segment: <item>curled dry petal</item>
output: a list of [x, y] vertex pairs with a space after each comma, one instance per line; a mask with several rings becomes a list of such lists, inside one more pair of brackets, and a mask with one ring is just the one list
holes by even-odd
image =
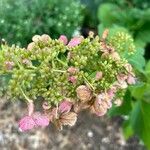
[[47, 110], [51, 108], [52, 107], [48, 104], [49, 103], [45, 101], [44, 103], [43, 101], [42, 108], [45, 110]]
[[71, 74], [75, 74], [80, 70], [76, 68], [71, 66], [72, 67], [69, 67], [67, 71]]
[[109, 31], [108, 29], [105, 29], [102, 35], [102, 38], [105, 40], [107, 38]]
[[70, 112], [70, 111], [72, 107], [72, 103], [66, 100], [65, 100], [61, 102], [59, 106], [59, 108], [58, 108], [60, 113], [65, 113]]
[[105, 114], [107, 112], [108, 106], [106, 102], [106, 101], [103, 100], [101, 104], [100, 105], [98, 99], [96, 99], [94, 103], [95, 114], [99, 115], [97, 114], [101, 115], [99, 114]]
[[69, 47], [73, 47], [79, 45], [81, 42], [83, 38], [81, 37], [75, 37], [73, 38], [72, 38], [68, 44]]
[[23, 131], [27, 131], [33, 129], [36, 125], [36, 124], [31, 116], [26, 116], [24, 117], [20, 120], [18, 124], [19, 124], [19, 127], [20, 131], [25, 132]]
[[107, 113], [107, 109], [100, 109], [99, 111], [95, 112], [96, 115], [100, 117], [101, 116], [105, 115]]
[[115, 97], [116, 90], [117, 90], [115, 86], [111, 87], [107, 92], [107, 93], [110, 99], [113, 99], [114, 95]]
[[126, 75], [121, 73], [117, 75], [117, 79], [119, 83], [121, 83], [127, 79], [129, 77]]
[[74, 55], [73, 53], [69, 51], [67, 55], [67, 59], [72, 59]]
[[116, 99], [114, 102], [115, 105], [117, 106], [121, 106], [122, 102], [124, 102], [120, 99]]
[[104, 52], [101, 56], [101, 58], [106, 58], [110, 55], [109, 54], [108, 52]]
[[126, 89], [128, 86], [126, 81], [121, 81], [119, 82], [115, 82], [114, 85], [115, 86], [118, 88], [122, 89]]
[[6, 61], [5, 64], [6, 69], [8, 70], [12, 70], [14, 65], [15, 65], [14, 62], [10, 61]]
[[92, 93], [90, 89], [86, 86], [84, 85], [80, 85], [76, 90], [77, 96], [81, 101], [86, 102], [84, 101], [89, 101], [92, 97]]
[[27, 50], [32, 50], [34, 48], [35, 44], [34, 42], [31, 42], [29, 45], [28, 43]]
[[73, 108], [75, 113], [79, 113], [81, 111], [85, 109], [88, 109], [91, 105], [89, 103], [85, 103], [77, 102], [73, 105]]
[[97, 96], [95, 101], [97, 105], [103, 104], [102, 103], [105, 98], [105, 93], [102, 93], [98, 95]]
[[95, 78], [97, 80], [103, 79], [102, 78], [103, 74], [100, 70], [100, 72], [97, 72]]
[[56, 127], [58, 130], [62, 130], [63, 128], [63, 126], [60, 120], [58, 118], [54, 123]]
[[71, 126], [75, 125], [75, 124], [77, 120], [77, 114], [73, 112], [68, 112], [70, 113], [63, 113], [60, 117], [60, 121], [62, 125], [67, 125]]
[[91, 108], [91, 112], [96, 114], [97, 116], [101, 116], [105, 114], [107, 112], [107, 108], [108, 109], [112, 107], [112, 103], [111, 100], [112, 100], [108, 95], [108, 93], [102, 93], [97, 96], [95, 101], [94, 102], [93, 106]]
[[41, 40], [41, 36], [39, 35], [35, 35], [32, 37], [32, 41], [36, 43], [37, 42]]
[[63, 42], [65, 46], [68, 42], [68, 40], [66, 36], [65, 35], [61, 35], [58, 40]]
[[51, 122], [52, 122], [57, 118], [58, 112], [57, 108], [53, 108], [49, 114], [48, 113], [48, 117], [50, 121]]
[[77, 78], [75, 76], [71, 76], [68, 78], [68, 82], [69, 81], [74, 84], [77, 82]]
[[41, 41], [46, 42], [48, 42], [50, 40], [50, 36], [46, 34], [44, 34], [40, 37]]
[[124, 81], [119, 84], [119, 85], [121, 89], [126, 89], [128, 87], [127, 82]]
[[96, 114], [98, 116], [102, 116], [106, 114], [107, 110], [106, 108], [103, 108], [103, 106], [101, 106], [97, 109], [96, 110], [94, 106], [91, 106], [90, 110], [92, 114], [93, 113]]
[[107, 109], [110, 109], [112, 107], [112, 103], [111, 100], [107, 100], [109, 101], [105, 101], [106, 106], [107, 104]]
[[37, 126], [41, 126], [44, 127], [49, 125], [49, 119], [46, 115], [42, 114], [39, 112], [35, 112], [33, 115], [33, 119], [35, 122]]
[[117, 61], [120, 60], [120, 57], [118, 53], [117, 52], [113, 52], [110, 54], [112, 59]]
[[128, 63], [127, 62], [124, 66], [126, 70], [130, 73], [132, 72], [132, 66]]
[[31, 63], [30, 62], [29, 59], [24, 59], [23, 58], [22, 63], [27, 65]]
[[129, 75], [127, 79], [127, 83], [130, 84], [135, 84], [136, 82], [135, 77], [134, 77], [131, 75]]
[[106, 104], [107, 106], [107, 108], [109, 108], [111, 104], [110, 104], [113, 97], [111, 97], [112, 95], [111, 96], [106, 92], [107, 93], [102, 93], [97, 96], [95, 101], [95, 105], [102, 105]]

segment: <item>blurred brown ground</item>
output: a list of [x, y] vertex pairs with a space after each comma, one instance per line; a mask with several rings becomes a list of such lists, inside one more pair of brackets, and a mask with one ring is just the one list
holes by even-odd
[[121, 130], [121, 126], [122, 120], [119, 116], [110, 120], [105, 116], [100, 118], [90, 114], [86, 112], [83, 112], [79, 115], [78, 120], [75, 126], [70, 128], [66, 127], [61, 131], [57, 131], [53, 125], [51, 125], [47, 128], [43, 129], [36, 129], [30, 132], [22, 133], [18, 131], [17, 121], [26, 113], [26, 108], [23, 103], [17, 102], [14, 103], [7, 101], [3, 98], [4, 99], [0, 99], [0, 150], [145, 150], [144, 145], [140, 144], [138, 138], [134, 137], [127, 141], [125, 141], [122, 135]]

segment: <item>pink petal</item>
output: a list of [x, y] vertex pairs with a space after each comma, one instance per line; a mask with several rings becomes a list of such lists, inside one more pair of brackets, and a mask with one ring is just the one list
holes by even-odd
[[123, 74], [118, 74], [117, 77], [118, 82], [122, 83], [124, 81], [127, 79], [127, 75]]
[[95, 112], [96, 115], [98, 116], [102, 116], [106, 114], [107, 110], [108, 109], [103, 109], [103, 110], [99, 112]]
[[98, 80], [102, 79], [103, 73], [101, 72], [97, 72], [95, 78], [97, 80]]
[[71, 68], [70, 66], [67, 70], [70, 74], [74, 74], [78, 72], [80, 70], [76, 68], [71, 66]]
[[105, 98], [105, 93], [102, 93], [98, 95], [96, 99], [95, 103], [99, 105], [102, 104], [102, 103]]
[[111, 100], [115, 95], [116, 91], [116, 88], [110, 88], [107, 92], [107, 93]]
[[23, 117], [21, 120], [20, 120], [18, 124], [19, 124], [19, 127], [20, 131], [24, 132], [25, 131], [33, 129], [36, 125], [32, 117], [28, 116]]
[[71, 83], [75, 84], [77, 80], [75, 76], [70, 76], [68, 79], [68, 81], [73, 82]]
[[27, 49], [27, 50], [31, 50], [35, 47], [35, 43], [33, 42], [32, 42], [28, 44]]
[[136, 82], [135, 78], [133, 76], [129, 75], [127, 79], [127, 83], [130, 84], [135, 84]]
[[45, 115], [40, 113], [40, 112], [36, 112], [33, 114], [33, 118], [37, 126], [41, 126], [44, 127], [49, 125], [49, 118]]
[[110, 109], [112, 106], [112, 102], [110, 101], [106, 101], [107, 107], [107, 109]]
[[72, 107], [72, 103], [66, 100], [65, 100], [61, 102], [59, 106], [59, 109], [60, 113], [69, 112], [70, 111]]
[[72, 38], [68, 44], [69, 47], [73, 47], [79, 45], [81, 43], [82, 39], [81, 37], [75, 37], [73, 38]]
[[68, 40], [66, 36], [65, 35], [61, 35], [58, 40], [63, 42], [65, 46], [68, 42]]

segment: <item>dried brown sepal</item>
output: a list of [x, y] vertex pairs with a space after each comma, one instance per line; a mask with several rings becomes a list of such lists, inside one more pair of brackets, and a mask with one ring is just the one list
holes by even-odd
[[113, 60], [116, 61], [120, 60], [120, 57], [118, 53], [116, 52], [112, 52], [110, 55]]
[[45, 110], [49, 110], [51, 107], [46, 100], [44, 103], [43, 101], [42, 108]]
[[41, 36], [39, 35], [35, 35], [32, 37], [32, 41], [36, 43], [37, 42], [41, 40]]
[[67, 125], [71, 126], [75, 125], [75, 124], [77, 120], [77, 114], [73, 112], [68, 112], [70, 113], [65, 113], [60, 116], [60, 121], [62, 124], [63, 125]]
[[95, 79], [97, 80], [101, 80], [103, 76], [103, 73], [100, 71], [96, 73]]
[[68, 125], [68, 126], [72, 126], [75, 125], [75, 124], [77, 120], [77, 114], [73, 112], [68, 112], [70, 113], [64, 113], [61, 115], [60, 115], [59, 119], [56, 119], [54, 123], [56, 127], [58, 130], [62, 130], [63, 128], [63, 126]]
[[92, 92], [91, 91], [88, 87], [84, 85], [80, 85], [76, 90], [77, 96], [79, 98], [81, 102], [85, 102], [91, 100], [92, 96]]
[[102, 35], [102, 39], [104, 40], [108, 37], [109, 31], [108, 29], [105, 29]]
[[46, 34], [42, 34], [44, 35], [41, 35], [41, 41], [46, 42], [48, 42], [50, 40], [50, 36]]
[[90, 108], [91, 105], [90, 104], [86, 102], [87, 103], [76, 102], [78, 103], [75, 103], [73, 108], [75, 113], [78, 113], [82, 111], [83, 110]]
[[29, 45], [28, 43], [27, 50], [31, 50], [35, 47], [35, 43], [33, 42], [32, 41]]

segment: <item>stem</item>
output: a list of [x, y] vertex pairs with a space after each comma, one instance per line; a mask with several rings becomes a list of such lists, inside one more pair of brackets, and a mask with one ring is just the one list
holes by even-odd
[[14, 62], [16, 62], [16, 63], [21, 70], [22, 67], [19, 63], [19, 62], [16, 56], [14, 54], [14, 59], [15, 57]]
[[66, 66], [68, 65], [59, 59], [57, 57], [56, 60], [62, 64], [62, 65]]
[[32, 102], [32, 100], [30, 100], [26, 94], [24, 92], [20, 86], [20, 91], [21, 89], [22, 94], [28, 102]]
[[66, 71], [54, 69], [51, 71], [58, 72], [65, 73]]
[[55, 64], [53, 60], [52, 61], [52, 67], [55, 68]]
[[37, 67], [33, 66], [28, 66], [28, 68], [37, 69]]
[[83, 78], [85, 79], [85, 83], [86, 81], [88, 85], [94, 90], [94, 88], [92, 84], [87, 80], [87, 79], [83, 74]]
[[58, 104], [56, 104], [56, 118], [58, 118]]

